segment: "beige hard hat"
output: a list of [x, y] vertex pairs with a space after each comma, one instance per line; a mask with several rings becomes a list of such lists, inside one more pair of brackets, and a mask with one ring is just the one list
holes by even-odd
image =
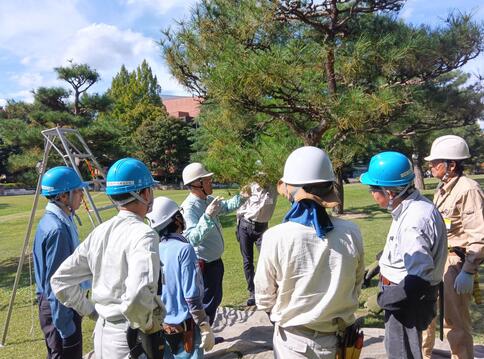
[[195, 162], [190, 164], [185, 167], [182, 173], [182, 177], [184, 185], [187, 185], [193, 182], [198, 179], [213, 176], [213, 173], [207, 171], [201, 163]]
[[432, 161], [437, 159], [446, 160], [462, 160], [470, 158], [469, 148], [466, 142], [463, 138], [453, 135], [446, 135], [436, 138], [433, 142], [431, 148], [430, 155], [424, 158], [427, 161]]

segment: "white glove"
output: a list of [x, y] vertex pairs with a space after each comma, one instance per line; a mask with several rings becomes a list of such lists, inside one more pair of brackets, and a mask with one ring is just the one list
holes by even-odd
[[201, 348], [205, 351], [210, 351], [213, 347], [215, 344], [215, 337], [211, 327], [209, 323], [205, 322], [202, 322], [199, 326], [201, 334], [201, 339], [200, 348]]
[[206, 213], [209, 217], [213, 217], [217, 216], [221, 209], [221, 202], [222, 198], [218, 196], [213, 199], [213, 200], [207, 207], [205, 211], [205, 215]]
[[454, 287], [458, 295], [464, 294], [468, 294], [472, 293], [473, 287], [473, 274], [468, 273], [463, 270], [461, 270], [461, 271], [456, 278], [454, 283]]
[[152, 326], [144, 331], [145, 334], [151, 334], [156, 333], [162, 330], [162, 325], [166, 312], [164, 308], [165, 307], [158, 307], [153, 310], [152, 319]]

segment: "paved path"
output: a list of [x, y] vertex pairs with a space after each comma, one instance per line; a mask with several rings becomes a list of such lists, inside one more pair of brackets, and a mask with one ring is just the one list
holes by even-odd
[[[251, 309], [243, 311], [227, 308], [220, 308], [214, 326], [215, 335], [225, 337], [225, 342], [217, 345], [204, 357], [215, 359], [215, 358], [226, 359], [232, 358], [263, 359], [273, 358], [272, 349], [272, 338], [273, 328], [265, 313]], [[363, 348], [360, 359], [372, 358], [379, 359], [386, 358], [383, 341], [384, 335], [384, 329], [378, 328], [364, 328], [365, 339]], [[447, 341], [442, 342], [437, 339], [436, 344], [432, 358], [437, 359], [450, 358], [449, 346]], [[475, 358], [484, 358], [484, 346], [478, 344], [475, 348]]]
[[[216, 336], [221, 336], [225, 338], [224, 342], [215, 346], [213, 350], [205, 355], [205, 358], [218, 359], [273, 359], [272, 344], [273, 327], [268, 319], [266, 314], [260, 311], [255, 311], [252, 307], [245, 310], [238, 310], [224, 307], [219, 309], [213, 328]], [[384, 329], [378, 328], [363, 328], [365, 336], [364, 345], [360, 359], [384, 359], [386, 356], [383, 342], [384, 334]], [[443, 342], [437, 339], [432, 359], [443, 359], [451, 358], [447, 340]], [[484, 359], [484, 346], [480, 345], [475, 345], [475, 358]], [[95, 359], [95, 355], [91, 354], [84, 357], [90, 359]]]

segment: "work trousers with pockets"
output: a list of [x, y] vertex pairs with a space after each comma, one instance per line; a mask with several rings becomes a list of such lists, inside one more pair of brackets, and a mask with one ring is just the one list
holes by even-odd
[[73, 319], [76, 329], [74, 334], [64, 339], [61, 337], [59, 332], [54, 325], [52, 319], [52, 315], [50, 305], [48, 299], [42, 294], [38, 295], [39, 315], [40, 326], [44, 335], [47, 351], [47, 359], [82, 359], [82, 320], [77, 312], [73, 311], [74, 315]]
[[318, 332], [302, 327], [293, 327], [283, 328], [276, 324], [274, 328], [273, 343], [275, 359], [285, 359], [289, 358], [293, 359], [334, 359], [336, 356], [338, 340], [335, 333], [326, 333]]
[[96, 323], [94, 334], [94, 343], [95, 359], [128, 359], [130, 350], [127, 341], [127, 332], [129, 325], [127, 320], [120, 320], [116, 322], [110, 322], [100, 317], [99, 317]]
[[[444, 274], [444, 332], [449, 342], [453, 359], [474, 359], [473, 346], [472, 327], [469, 309], [471, 294], [458, 295], [454, 288], [455, 279], [462, 269], [462, 262], [458, 256], [449, 255], [446, 262]], [[423, 334], [423, 354], [426, 358], [430, 358], [435, 341], [435, 320]]]
[[[398, 313], [397, 316], [401, 315], [401, 312], [394, 312], [385, 310], [385, 332], [384, 343], [388, 359], [418, 359], [422, 358], [421, 348], [422, 346], [422, 331], [417, 329], [415, 325], [410, 324], [412, 321], [408, 316], [405, 324], [395, 316]], [[411, 311], [410, 307], [407, 313]]]
[[224, 267], [222, 259], [218, 259], [209, 263], [202, 260], [199, 261], [203, 276], [204, 288], [204, 296], [203, 301], [205, 312], [209, 317], [210, 325], [212, 325], [215, 319], [217, 309], [221, 302], [222, 301], [223, 291], [222, 287], [224, 271]]
[[240, 218], [237, 228], [236, 234], [238, 239], [243, 260], [243, 267], [245, 276], [247, 283], [247, 288], [250, 293], [254, 293], [254, 277], [255, 273], [254, 266], [254, 245], [256, 246], [258, 251], [260, 251], [262, 236], [268, 227], [268, 223], [251, 222], [243, 218]]

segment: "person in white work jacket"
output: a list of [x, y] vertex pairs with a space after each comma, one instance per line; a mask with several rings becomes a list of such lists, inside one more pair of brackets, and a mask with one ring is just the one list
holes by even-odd
[[269, 229], [264, 233], [254, 281], [255, 285], [255, 298], [258, 309], [266, 311], [275, 325], [273, 340], [275, 358], [335, 358], [338, 345], [336, 332], [354, 323], [364, 272], [364, 259], [362, 238], [358, 227], [351, 222], [329, 216], [325, 208], [337, 206], [338, 201], [334, 188], [335, 177], [329, 157], [322, 149], [306, 145], [292, 152], [285, 163], [284, 174], [278, 185], [278, 192], [292, 202], [292, 206], [282, 223]]
[[[160, 269], [159, 250], [159, 235], [144, 222], [145, 215], [152, 210], [153, 192], [152, 187], [156, 184], [147, 168], [141, 161], [131, 158], [124, 158], [113, 164], [107, 175], [106, 192], [119, 207], [120, 211], [116, 216], [96, 227], [74, 253], [63, 262], [51, 279], [52, 288], [56, 296], [65, 306], [73, 308], [82, 315], [88, 315], [95, 311], [99, 314], [94, 333], [94, 347], [96, 359], [115, 359], [128, 358], [130, 351], [128, 346], [126, 334], [128, 327], [137, 328], [146, 334], [150, 334], [160, 332], [165, 310], [158, 293]], [[85, 280], [92, 280], [92, 302], [87, 299], [78, 285]]]
[[422, 358], [422, 330], [426, 329], [436, 315], [436, 306], [439, 285], [442, 279], [447, 253], [447, 238], [444, 222], [439, 212], [433, 203], [420, 194], [413, 184], [415, 176], [409, 159], [399, 152], [388, 151], [377, 154], [371, 158], [368, 171], [361, 176], [360, 182], [369, 186], [373, 198], [378, 205], [391, 211], [392, 221], [384, 249], [379, 261], [380, 269], [380, 291], [377, 298], [379, 306], [385, 310], [385, 348], [389, 359]]

